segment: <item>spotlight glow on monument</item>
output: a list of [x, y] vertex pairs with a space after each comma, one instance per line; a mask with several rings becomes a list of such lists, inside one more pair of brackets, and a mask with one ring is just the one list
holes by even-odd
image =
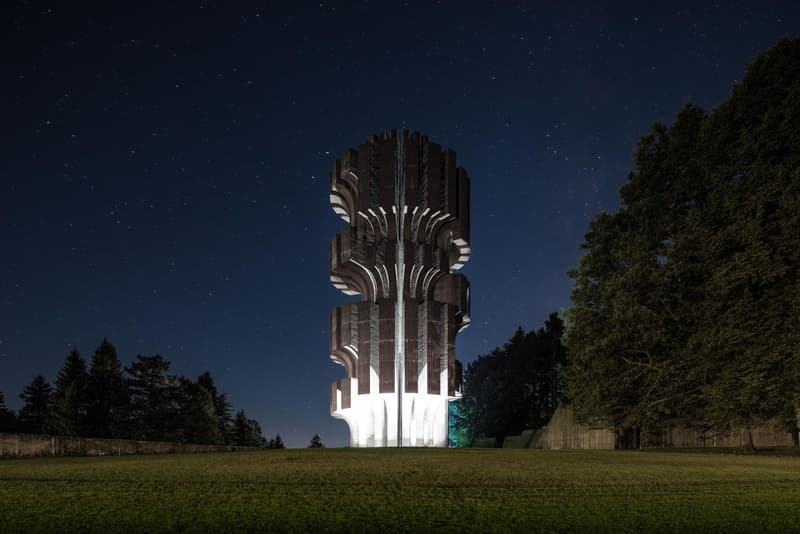
[[331, 171], [330, 199], [334, 211], [350, 225], [331, 241], [331, 283], [348, 295], [360, 295], [362, 299], [339, 306], [331, 314], [331, 359], [345, 367], [347, 377], [331, 384], [330, 413], [348, 423], [352, 447], [411, 446], [447, 446], [448, 401], [457, 395], [455, 335], [469, 324], [469, 285], [464, 275], [454, 274], [469, 258], [469, 176], [456, 165], [455, 153], [429, 141], [426, 136], [405, 130], [374, 135], [356, 149], [346, 150]]

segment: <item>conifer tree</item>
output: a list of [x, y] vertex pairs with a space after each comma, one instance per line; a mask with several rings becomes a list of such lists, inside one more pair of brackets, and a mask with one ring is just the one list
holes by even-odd
[[235, 440], [233, 425], [232, 408], [225, 393], [219, 393], [210, 372], [205, 370], [197, 379], [197, 383], [208, 391], [211, 395], [215, 410], [218, 433], [225, 444], [234, 444]]
[[2, 392], [0, 392], [0, 432], [14, 432], [16, 429], [16, 414], [6, 406], [4, 396]]
[[124, 370], [128, 376], [127, 383], [130, 396], [130, 407], [128, 416], [130, 421], [131, 437], [147, 440], [166, 440], [170, 438], [170, 426], [173, 422], [175, 408], [174, 404], [177, 386], [175, 379], [166, 374], [170, 368], [170, 363], [158, 355], [149, 356], [137, 355], [136, 360]]
[[88, 378], [86, 363], [81, 356], [77, 349], [73, 347], [68, 354], [59, 372], [55, 382], [55, 388], [52, 399], [50, 416], [47, 423], [47, 429], [49, 433], [67, 436], [79, 436], [84, 429], [86, 414], [86, 389]]
[[128, 387], [123, 375], [123, 369], [114, 346], [105, 338], [93, 355], [87, 385], [87, 435], [94, 437], [128, 437], [128, 422], [129, 400]]
[[239, 410], [236, 414], [234, 420], [234, 428], [235, 444], [241, 446], [260, 447], [264, 446], [264, 440], [261, 428], [258, 422], [247, 417], [244, 410]]
[[205, 388], [185, 377], [180, 377], [178, 381], [178, 393], [177, 402], [178, 416], [177, 439], [189, 443], [212, 444], [221, 444], [222, 440], [217, 424], [216, 412], [211, 395]]
[[25, 387], [20, 397], [25, 403], [21, 409], [19, 415], [19, 423], [22, 430], [26, 432], [41, 434], [47, 432], [45, 427], [49, 416], [52, 391], [52, 387], [42, 375], [37, 375], [31, 383]]
[[495, 437], [495, 447], [501, 447], [507, 435], [519, 434], [523, 429], [538, 429], [545, 425], [564, 396], [564, 381], [559, 372], [566, 363], [565, 351], [561, 343], [564, 322], [553, 312], [545, 323], [545, 327], [527, 333], [521, 328], [502, 346], [470, 363], [464, 375], [463, 395], [452, 412], [454, 437], [461, 446], [467, 445], [478, 435]]

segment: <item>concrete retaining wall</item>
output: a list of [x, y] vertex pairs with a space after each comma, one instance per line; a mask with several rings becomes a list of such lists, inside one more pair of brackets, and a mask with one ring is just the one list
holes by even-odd
[[[609, 449], [633, 447], [632, 442], [624, 436], [620, 437], [611, 429], [588, 427], [578, 424], [569, 405], [563, 405], [558, 408], [545, 428], [537, 431], [527, 430], [519, 436], [507, 436], [502, 448], [583, 449]], [[641, 447], [689, 448], [708, 447], [741, 448], [746, 447], [748, 439], [746, 429], [736, 429], [726, 434], [709, 431], [701, 431], [680, 427], [641, 431]], [[794, 445], [793, 437], [790, 432], [771, 425], [765, 425], [751, 429], [755, 448], [786, 447]], [[472, 447], [493, 447], [495, 438], [488, 437], [476, 439]]]
[[544, 429], [538, 443], [531, 445], [536, 448], [553, 449], [615, 449], [616, 437], [614, 432], [607, 429], [586, 427], [577, 423], [572, 410], [567, 405], [558, 407], [548, 424]]
[[[682, 448], [705, 447], [720, 447], [743, 448], [748, 444], [748, 437], [746, 429], [736, 429], [728, 434], [723, 434], [710, 431], [703, 432], [686, 428], [671, 428], [643, 434], [643, 447], [667, 447]], [[756, 448], [785, 447], [794, 445], [792, 434], [785, 430], [771, 426], [760, 426], [752, 429], [753, 443]]]

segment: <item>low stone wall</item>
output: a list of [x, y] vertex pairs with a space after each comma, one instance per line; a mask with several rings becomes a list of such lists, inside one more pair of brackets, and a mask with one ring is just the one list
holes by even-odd
[[118, 439], [102, 439], [78, 437], [71, 437], [31, 434], [8, 434], [0, 433], [0, 457], [59, 456], [90, 456], [148, 454], [201, 453], [258, 450], [253, 447], [244, 447], [220, 445], [204, 445], [167, 442], [142, 441]]

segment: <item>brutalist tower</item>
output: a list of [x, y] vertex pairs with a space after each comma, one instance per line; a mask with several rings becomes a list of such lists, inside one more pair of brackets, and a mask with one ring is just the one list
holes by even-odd
[[346, 369], [346, 377], [331, 385], [330, 414], [347, 422], [353, 447], [414, 446], [447, 446], [447, 402], [456, 396], [455, 335], [469, 324], [469, 285], [465, 276], [456, 273], [470, 257], [469, 178], [465, 170], [457, 167], [455, 151], [443, 149], [419, 133], [402, 130], [373, 135], [357, 148], [345, 151], [332, 167], [329, 196], [334, 211], [350, 225], [331, 241], [330, 277], [333, 284], [347, 295], [360, 295], [360, 299], [340, 305], [331, 314], [331, 358]]

